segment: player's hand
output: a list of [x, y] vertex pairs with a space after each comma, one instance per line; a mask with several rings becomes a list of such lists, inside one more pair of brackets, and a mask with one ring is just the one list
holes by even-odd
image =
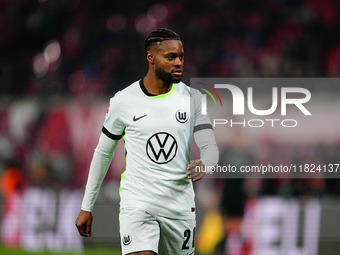
[[75, 222], [75, 224], [77, 228], [80, 235], [86, 237], [90, 237], [91, 235], [91, 227], [93, 219], [92, 213], [90, 212], [85, 211], [81, 210]]
[[195, 182], [203, 178], [206, 174], [204, 170], [204, 165], [201, 160], [197, 159], [198, 160], [193, 160], [189, 162], [187, 169], [187, 175], [189, 179], [193, 179], [194, 183]]

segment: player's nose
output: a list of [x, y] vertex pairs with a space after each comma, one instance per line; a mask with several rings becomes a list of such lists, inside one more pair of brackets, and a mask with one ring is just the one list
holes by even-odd
[[175, 60], [174, 65], [180, 67], [183, 65], [183, 60], [181, 60], [178, 56]]

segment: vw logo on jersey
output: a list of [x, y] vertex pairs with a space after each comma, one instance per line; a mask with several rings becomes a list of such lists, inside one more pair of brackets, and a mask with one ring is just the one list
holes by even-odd
[[125, 245], [129, 245], [130, 244], [132, 240], [130, 236], [131, 235], [124, 235], [122, 239], [123, 244]]
[[160, 164], [164, 164], [170, 162], [175, 156], [177, 152], [177, 148], [178, 148], [177, 142], [174, 137], [170, 134], [165, 132], [160, 132], [151, 136], [148, 140], [146, 146], [146, 152], [149, 158], [155, 163]]
[[187, 112], [180, 109], [180, 110], [177, 111], [175, 115], [177, 121], [181, 123], [183, 123], [187, 122], [187, 121], [189, 118], [189, 114]]

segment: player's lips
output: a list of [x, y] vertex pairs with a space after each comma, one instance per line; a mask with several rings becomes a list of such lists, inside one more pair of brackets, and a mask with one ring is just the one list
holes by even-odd
[[171, 72], [177, 76], [182, 76], [182, 70], [178, 69], [179, 70], [174, 70]]

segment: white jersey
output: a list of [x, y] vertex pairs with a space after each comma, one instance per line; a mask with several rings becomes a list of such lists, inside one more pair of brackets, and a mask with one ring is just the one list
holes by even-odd
[[120, 191], [121, 199], [121, 208], [139, 208], [158, 215], [176, 218], [194, 218], [195, 205], [192, 180], [187, 178], [187, 166], [190, 161], [191, 147], [194, 131], [206, 128], [211, 128], [209, 117], [201, 114], [200, 92], [187, 86], [181, 82], [173, 85], [168, 93], [152, 97], [145, 88], [141, 79], [121, 91], [117, 92], [115, 96], [111, 98], [109, 107], [103, 126], [103, 133], [112, 139], [118, 140], [121, 136], [125, 139], [126, 159], [126, 170], [122, 175]]

